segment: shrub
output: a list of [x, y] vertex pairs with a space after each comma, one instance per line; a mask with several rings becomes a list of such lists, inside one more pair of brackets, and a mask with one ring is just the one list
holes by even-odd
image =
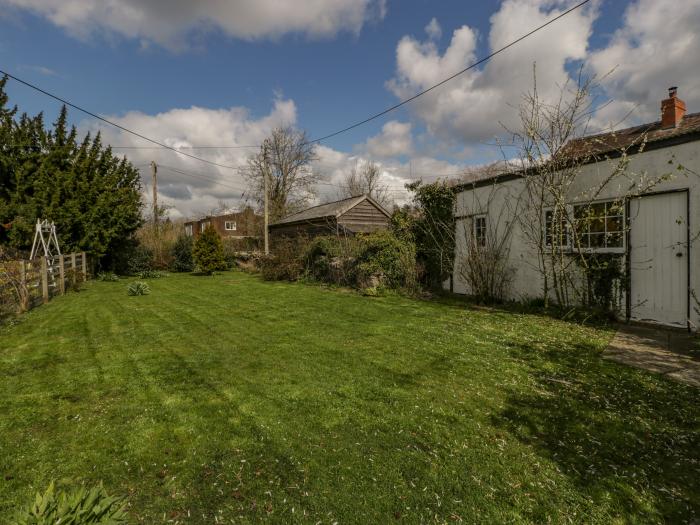
[[135, 275], [143, 271], [150, 270], [153, 268], [153, 253], [149, 249], [142, 245], [137, 245], [131, 253], [128, 262], [128, 270], [130, 274]]
[[303, 256], [305, 269], [309, 277], [316, 280], [341, 285], [351, 284], [351, 267], [359, 245], [358, 241], [355, 237], [321, 236], [313, 239], [308, 245]]
[[172, 253], [173, 261], [171, 267], [175, 272], [192, 272], [194, 269], [194, 263], [192, 254], [193, 244], [193, 240], [191, 236], [184, 235], [180, 235], [173, 246]]
[[226, 261], [224, 257], [222, 241], [213, 227], [210, 224], [201, 234], [194, 243], [192, 254], [196, 269], [201, 272], [207, 275], [211, 275], [214, 271], [227, 269]]
[[124, 507], [124, 499], [108, 496], [101, 484], [88, 490], [85, 486], [65, 491], [55, 489], [53, 481], [43, 494], [37, 493], [32, 503], [18, 513], [14, 521], [14, 525], [53, 525], [58, 524], [89, 525], [114, 525], [127, 523], [127, 516]]
[[114, 282], [119, 281], [119, 278], [115, 273], [111, 272], [101, 272], [97, 274], [97, 280], [105, 282]]
[[154, 270], [145, 270], [140, 272], [139, 271], [138, 277], [141, 279], [154, 279], [163, 277], [165, 274], [161, 272]]
[[399, 239], [389, 231], [381, 231], [358, 237], [359, 242], [358, 253], [353, 269], [355, 285], [362, 289], [380, 286], [392, 288], [415, 289], [417, 282], [415, 245], [409, 241]]
[[81, 270], [73, 268], [69, 268], [71, 269], [66, 270], [64, 275], [65, 279], [65, 290], [70, 291], [77, 292], [81, 290], [85, 281], [85, 277]]
[[146, 295], [150, 293], [150, 288], [148, 284], [144, 282], [138, 281], [130, 283], [127, 287], [127, 292], [129, 296], [137, 296]]
[[283, 237], [274, 240], [272, 246], [272, 254], [260, 257], [259, 262], [259, 266], [263, 279], [268, 280], [282, 280], [295, 281], [301, 278], [305, 273], [304, 255], [308, 242], [305, 237], [299, 237], [289, 238]]

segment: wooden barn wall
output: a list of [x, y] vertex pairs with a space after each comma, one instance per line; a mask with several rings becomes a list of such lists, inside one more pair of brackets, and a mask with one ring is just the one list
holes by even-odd
[[363, 201], [344, 214], [339, 218], [338, 223], [349, 230], [355, 232], [370, 232], [388, 228], [389, 224], [389, 218], [372, 204], [368, 201]]

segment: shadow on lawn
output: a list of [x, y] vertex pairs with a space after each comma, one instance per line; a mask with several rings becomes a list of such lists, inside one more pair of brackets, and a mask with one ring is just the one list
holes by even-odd
[[538, 351], [526, 345], [511, 348], [511, 355], [528, 366], [535, 384], [524, 390], [513, 391], [507, 396], [505, 409], [493, 419], [496, 425], [506, 428], [516, 438], [532, 447], [542, 456], [556, 462], [575, 486], [592, 497], [597, 506], [605, 504], [610, 512], [627, 520], [634, 516], [643, 522], [657, 521], [679, 523], [692, 522], [700, 513], [700, 420], [697, 406], [698, 390], [602, 360], [598, 352], [584, 343], [572, 347], [562, 347], [548, 351]]

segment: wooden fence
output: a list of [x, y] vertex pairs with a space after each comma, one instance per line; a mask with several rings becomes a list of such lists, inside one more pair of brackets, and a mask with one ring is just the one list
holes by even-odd
[[47, 258], [42, 257], [31, 260], [8, 261], [0, 263], [0, 310], [4, 306], [5, 313], [12, 310], [19, 312], [24, 312], [42, 304], [48, 303], [55, 295], [63, 295], [66, 290], [80, 282], [87, 280], [88, 276], [87, 253], [81, 252]]

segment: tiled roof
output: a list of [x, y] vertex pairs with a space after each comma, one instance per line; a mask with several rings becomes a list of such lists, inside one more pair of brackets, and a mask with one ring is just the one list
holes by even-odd
[[577, 156], [588, 156], [597, 157], [614, 152], [641, 145], [644, 141], [647, 144], [683, 136], [688, 134], [700, 132], [700, 113], [686, 114], [677, 127], [663, 129], [660, 121], [611, 132], [583, 137], [572, 141], [564, 148], [567, 153], [573, 153]]
[[270, 226], [306, 221], [323, 218], [332, 217], [337, 218], [364, 200], [367, 199], [385, 213], [382, 207], [374, 202], [371, 198], [366, 195], [360, 195], [312, 207], [286, 217], [272, 224]]

